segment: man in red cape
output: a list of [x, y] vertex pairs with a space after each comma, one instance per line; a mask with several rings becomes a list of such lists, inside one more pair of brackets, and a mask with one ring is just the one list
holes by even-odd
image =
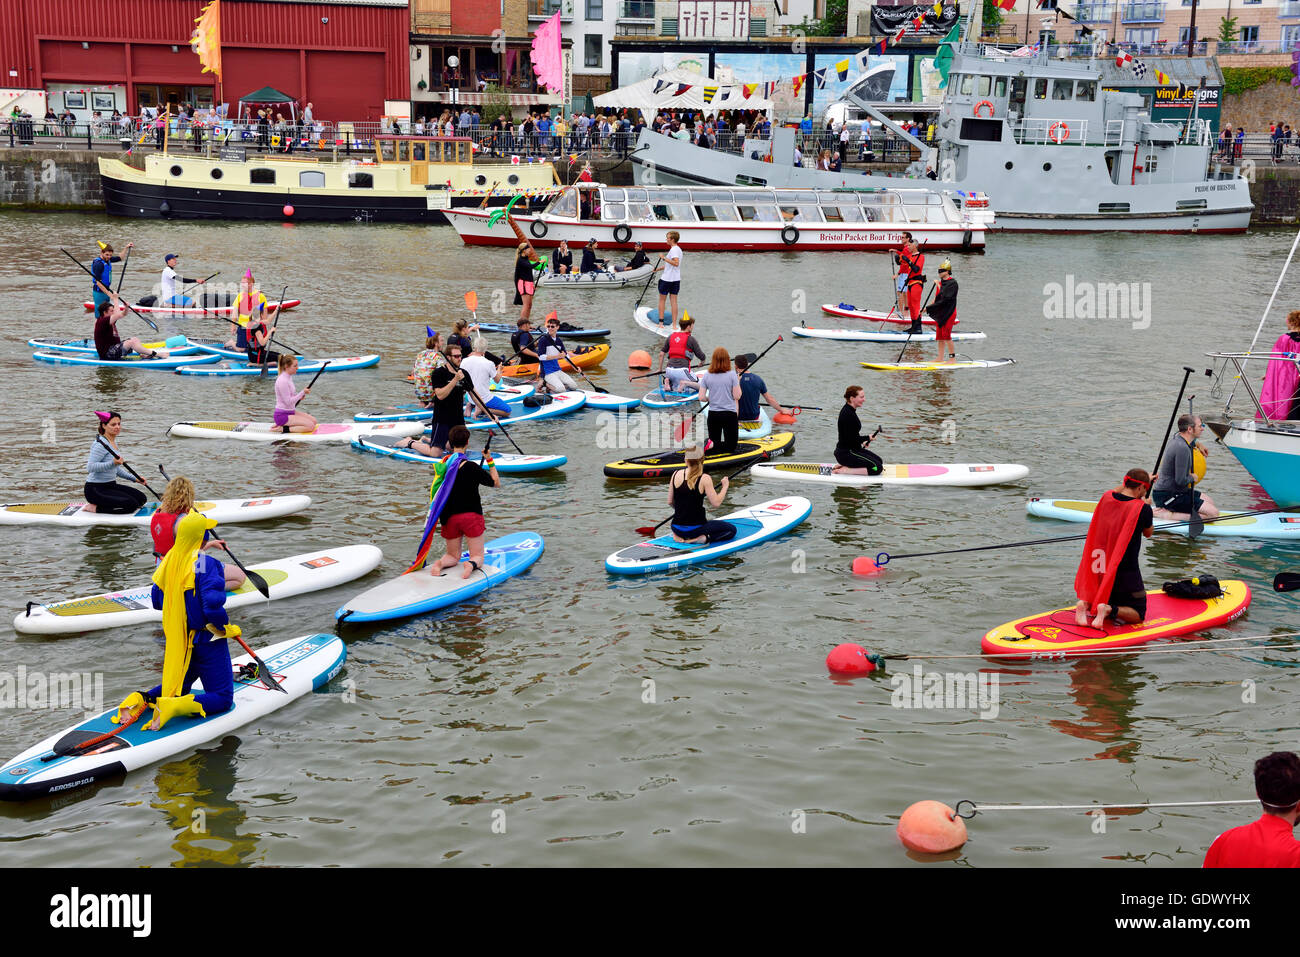
[[1088, 615], [1093, 613], [1092, 628], [1102, 629], [1107, 617], [1112, 615], [1123, 624], [1137, 624], [1145, 620], [1146, 594], [1138, 562], [1141, 536], [1148, 537], [1152, 534], [1153, 516], [1149, 498], [1153, 478], [1143, 469], [1132, 469], [1126, 475], [1121, 485], [1103, 495], [1095, 508], [1075, 580], [1075, 591], [1079, 599], [1075, 611], [1076, 624], [1083, 626], [1088, 625]]

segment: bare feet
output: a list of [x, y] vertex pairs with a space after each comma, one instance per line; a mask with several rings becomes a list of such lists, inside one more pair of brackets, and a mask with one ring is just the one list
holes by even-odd
[[1094, 629], [1103, 630], [1106, 618], [1109, 614], [1111, 610], [1111, 606], [1104, 604], [1099, 604], [1096, 616], [1091, 624]]
[[1075, 621], [1078, 626], [1088, 626], [1087, 610], [1088, 606], [1086, 601], [1080, 600], [1075, 607]]
[[88, 513], [97, 513], [97, 507], [93, 504], [87, 503], [83, 506], [82, 511]]

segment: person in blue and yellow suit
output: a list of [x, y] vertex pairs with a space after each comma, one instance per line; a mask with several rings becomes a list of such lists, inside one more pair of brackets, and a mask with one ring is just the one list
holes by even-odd
[[[135, 692], [122, 702], [114, 722], [126, 721], [149, 706], [155, 713], [146, 730], [159, 730], [173, 717], [192, 715], [207, 717], [226, 711], [232, 706], [234, 689], [231, 660], [226, 640], [242, 634], [238, 626], [229, 622], [225, 606], [226, 593], [223, 563], [201, 552], [205, 532], [217, 523], [194, 511], [177, 521], [174, 545], [158, 566], [153, 577], [152, 606], [162, 610], [165, 645], [162, 683], [148, 692]], [[189, 692], [196, 679], [202, 681], [203, 691], [197, 695]]]

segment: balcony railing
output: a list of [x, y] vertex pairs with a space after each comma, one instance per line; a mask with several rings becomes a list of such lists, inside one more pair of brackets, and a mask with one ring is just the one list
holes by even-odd
[[1123, 23], [1147, 23], [1151, 22], [1162, 23], [1165, 18], [1165, 2], [1138, 2], [1124, 4], [1120, 17]]
[[1284, 0], [1279, 5], [1278, 17], [1282, 18], [1291, 18], [1300, 17], [1300, 0]]
[[561, 21], [568, 21], [572, 19], [572, 6], [571, 2], [567, 4], [561, 0], [528, 0], [528, 14], [531, 19], [545, 19], [554, 15], [557, 11], [561, 12]]
[[1076, 19], [1083, 23], [1109, 23], [1113, 20], [1114, 6], [1109, 2], [1080, 2], [1076, 8]]
[[655, 20], [655, 0], [621, 0], [618, 17], [621, 20]]

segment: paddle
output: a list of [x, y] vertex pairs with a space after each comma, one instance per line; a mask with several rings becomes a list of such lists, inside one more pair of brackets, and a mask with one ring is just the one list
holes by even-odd
[[[566, 347], [561, 344], [561, 348], [565, 357], [569, 362], [573, 368], [588, 384], [593, 390], [599, 393], [609, 394], [607, 390], [595, 385], [572, 357]], [[539, 357], [539, 375], [541, 374]]]
[[[282, 289], [282, 293], [278, 303], [274, 311], [275, 315], [267, 331], [267, 345], [273, 340], [274, 333], [281, 315], [280, 311], [284, 301], [287, 290], [287, 283]], [[268, 350], [264, 346], [259, 349], [263, 358], [260, 364], [259, 378], [263, 377], [266, 373], [267, 369]]]
[[1294, 573], [1283, 572], [1277, 574], [1274, 579], [1273, 586], [1275, 591], [1280, 592], [1287, 592], [1300, 589], [1300, 574]]
[[[675, 516], [671, 515], [652, 527], [644, 526], [636, 529], [636, 534], [651, 537], [655, 536], [659, 528], [671, 520]], [[729, 480], [749, 468], [759, 460], [755, 459], [744, 464], [724, 478]]]
[[[123, 459], [121, 463], [124, 468], [142, 485], [160, 501], [163, 498]], [[96, 436], [96, 441], [116, 459], [122, 458], [104, 439], [102, 435]]]
[[135, 722], [141, 714], [148, 710], [147, 704], [142, 704], [137, 709], [132, 711], [129, 718], [110, 731], [87, 740], [73, 744], [63, 750], [53, 749], [49, 754], [41, 757], [42, 763], [47, 763], [60, 757], [71, 756], [101, 743], [119, 734]]
[[[791, 404], [784, 407], [791, 409], [798, 409], [800, 413], [803, 411], [824, 411], [824, 407], [818, 407], [809, 405]], [[770, 403], [764, 403], [761, 404], [767, 407], [772, 407]]]
[[[662, 376], [666, 373], [664, 369], [659, 371], [629, 376], [629, 382], [642, 378]], [[703, 368], [707, 368], [707, 363], [695, 366], [691, 366], [685, 367], [690, 371], [694, 371]]]
[[[182, 295], [184, 295], [189, 289], [198, 284], [203, 284], [220, 275], [220, 269], [209, 276], [201, 280], [187, 284], [182, 290]], [[123, 272], [125, 272], [125, 264], [124, 266]], [[128, 252], [128, 259], [129, 257], [129, 250]]]
[[[106, 294], [116, 298], [116, 293], [94, 280], [94, 276], [89, 269], [73, 256], [65, 249], [60, 248], [61, 253], [62, 252], [92, 278]], [[158, 327], [154, 322], [143, 315], [131, 304], [124, 300], [120, 300], [129, 310], [148, 325], [153, 331], [158, 332]]]
[[[1156, 466], [1152, 471], [1153, 481], [1163, 461], [1163, 456], [1180, 409], [1184, 392], [1191, 374], [1195, 371], [1192, 367], [1184, 366], [1185, 375], [1167, 427], [1157, 456]], [[1195, 538], [1204, 531], [1204, 523], [1198, 511], [1193, 509], [1187, 522], [1189, 538]], [[1212, 375], [1212, 370], [1206, 370], [1207, 375]]]
[[120, 294], [120, 290], [128, 265], [133, 246], [128, 246], [126, 252], [126, 256], [123, 263], [123, 267], [115, 290], [114, 289], [115, 294]]
[[[307, 390], [310, 390], [320, 376], [326, 369], [332, 360], [326, 360], [308, 385]], [[302, 396], [305, 400], [306, 395]], [[300, 405], [301, 400], [300, 398], [299, 403]]]
[[653, 281], [655, 274], [659, 271], [657, 266], [655, 269], [652, 269], [645, 285], [637, 301], [634, 305], [634, 314], [644, 298], [645, 294]]
[[[679, 431], [675, 438], [679, 440], [689, 433], [698, 412], [693, 412], [683, 418]], [[783, 341], [783, 336], [779, 336], [750, 363], [746, 371], [751, 371], [756, 364], [777, 344]], [[708, 406], [708, 398], [700, 398], [700, 408]]]
[[[525, 455], [497, 417], [497, 413], [492, 412], [478, 395], [471, 379], [465, 390], [479, 405], [492, 422], [494, 427], [499, 428], [520, 455]], [[461, 366], [455, 363], [451, 359], [445, 352], [440, 350], [440, 353], [449, 367], [455, 371], [461, 371]]]
[[218, 637], [233, 637], [252, 658], [257, 667], [257, 678], [270, 689], [287, 694], [287, 690], [283, 688], [275, 678], [270, 669], [260, 657], [256, 655], [240, 635], [217, 635], [213, 626], [209, 625], [208, 630]]
[[[895, 364], [900, 362], [907, 346], [910, 344], [913, 334], [910, 330], [909, 325], [909, 332], [897, 358], [896, 357]], [[921, 312], [923, 313], [938, 284], [934, 283], [931, 287], [926, 299], [921, 308]], [[921, 317], [918, 314], [918, 323]]]

